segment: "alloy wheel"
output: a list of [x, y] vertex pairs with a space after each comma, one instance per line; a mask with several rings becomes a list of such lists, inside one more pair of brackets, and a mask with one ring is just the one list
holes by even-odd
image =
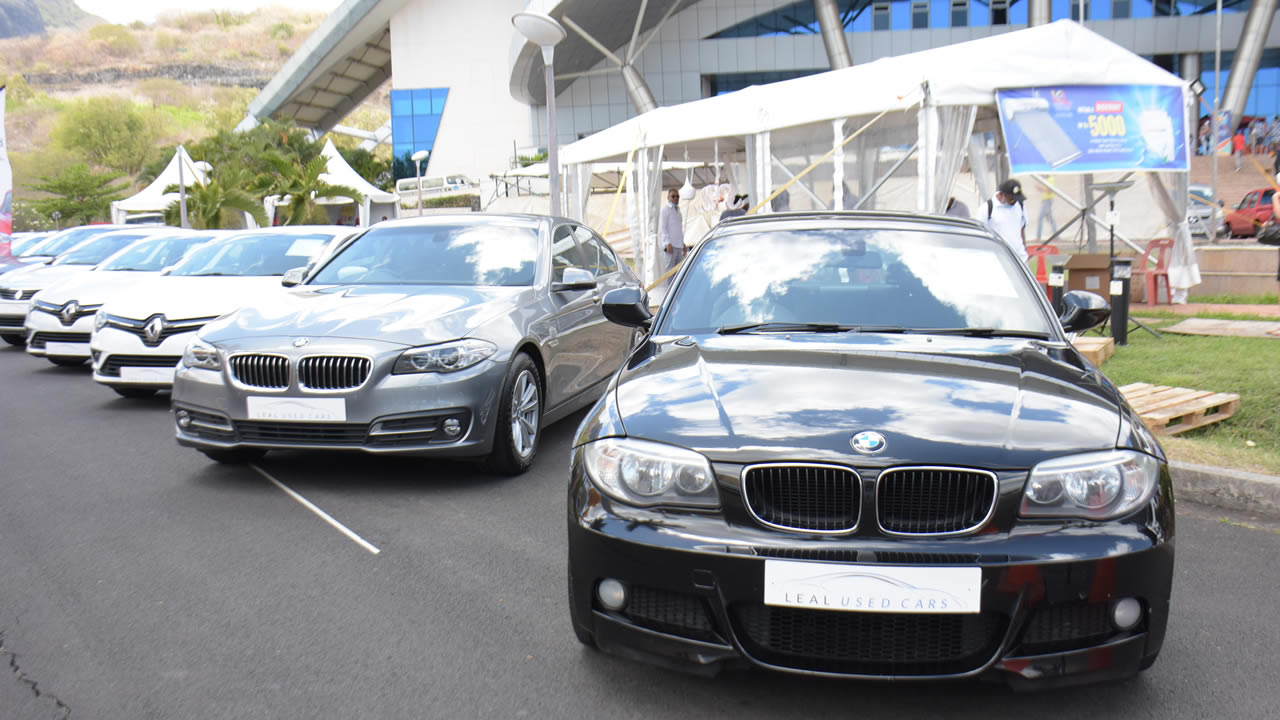
[[540, 396], [536, 376], [528, 369], [524, 369], [517, 378], [512, 390], [510, 419], [513, 445], [516, 454], [522, 458], [527, 458], [534, 452], [540, 417]]

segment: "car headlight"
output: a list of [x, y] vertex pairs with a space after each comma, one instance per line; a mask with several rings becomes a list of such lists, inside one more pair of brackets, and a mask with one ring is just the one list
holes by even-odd
[[424, 373], [435, 372], [445, 373], [459, 371], [473, 366], [495, 354], [498, 347], [492, 343], [477, 339], [466, 339], [410, 349], [403, 352], [397, 360], [392, 374]]
[[211, 345], [198, 339], [190, 342], [184, 352], [182, 362], [185, 367], [192, 368], [199, 368], [213, 370], [220, 370], [222, 366], [217, 350]]
[[582, 461], [589, 477], [602, 492], [619, 501], [634, 505], [683, 505], [714, 508], [720, 504], [710, 463], [706, 457], [694, 451], [670, 445], [626, 438], [605, 438], [584, 445], [581, 449]]
[[108, 319], [106, 313], [99, 311], [94, 314], [94, 326], [95, 330], [102, 330], [108, 323]]
[[1079, 517], [1095, 520], [1104, 520], [1119, 517], [1132, 512], [1147, 502], [1155, 492], [1160, 480], [1160, 461], [1150, 455], [1128, 450], [1117, 450], [1067, 456], [1045, 461], [1034, 467], [1027, 480], [1020, 512], [1021, 517]]

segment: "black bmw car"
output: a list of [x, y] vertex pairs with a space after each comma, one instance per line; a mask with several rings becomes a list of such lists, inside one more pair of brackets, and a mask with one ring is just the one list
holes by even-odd
[[722, 223], [692, 255], [655, 318], [636, 289], [615, 290], [605, 297], [605, 316], [647, 332], [581, 426], [573, 448], [568, 498], [569, 596], [573, 627], [582, 643], [633, 658], [705, 672], [740, 664], [796, 673], [876, 679], [1000, 678], [1018, 687], [1041, 687], [1129, 676], [1152, 665], [1161, 649], [1168, 618], [1174, 555], [1174, 497], [1162, 449], [1113, 384], [1070, 345], [1066, 334], [1099, 325], [1110, 312], [1096, 294], [1068, 292], [1059, 318], [1025, 267], [996, 235], [969, 221], [888, 213], [777, 214]]

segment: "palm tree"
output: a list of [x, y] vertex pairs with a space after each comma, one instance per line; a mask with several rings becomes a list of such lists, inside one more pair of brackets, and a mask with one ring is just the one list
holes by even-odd
[[287, 225], [314, 224], [329, 224], [328, 213], [317, 205], [316, 200], [326, 198], [347, 198], [358, 204], [362, 202], [364, 196], [352, 187], [330, 184], [322, 179], [321, 175], [327, 171], [328, 160], [321, 154], [303, 165], [297, 158], [288, 158], [272, 152], [265, 157], [275, 169], [277, 174], [268, 190], [269, 194], [283, 196], [288, 199], [281, 207], [287, 210]]
[[[269, 222], [262, 204], [251, 195], [240, 188], [244, 185], [246, 178], [243, 173], [225, 173], [225, 178], [217, 176], [211, 171], [203, 184], [192, 184], [187, 189], [187, 205], [189, 222], [194, 229], [220, 229], [238, 224], [237, 213], [248, 213], [260, 226]], [[180, 221], [179, 201], [174, 201], [165, 211], [165, 222], [172, 225], [178, 225]], [[164, 188], [164, 193], [178, 193], [178, 186], [173, 184]]]

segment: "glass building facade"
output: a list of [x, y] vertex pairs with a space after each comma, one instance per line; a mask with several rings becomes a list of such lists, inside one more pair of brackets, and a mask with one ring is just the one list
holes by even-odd
[[430, 154], [433, 149], [448, 95], [448, 88], [392, 89], [390, 97], [394, 179], [415, 178], [415, 167], [411, 158], [414, 153], [424, 150], [428, 152], [428, 157], [422, 166], [422, 175], [427, 176], [430, 162]]

